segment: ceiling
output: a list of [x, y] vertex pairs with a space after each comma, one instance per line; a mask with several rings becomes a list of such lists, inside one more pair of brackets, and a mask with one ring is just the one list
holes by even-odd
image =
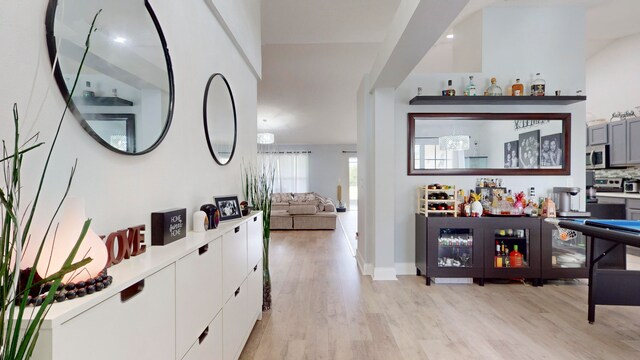
[[[261, 7], [262, 35], [263, 77], [258, 86], [258, 129], [275, 133], [277, 144], [356, 144], [356, 94], [363, 76], [370, 71], [379, 48], [401, 0], [264, 0]], [[640, 33], [640, 0], [471, 0], [452, 26], [484, 7], [498, 4], [504, 6], [584, 5], [587, 9], [587, 57], [591, 56], [618, 38]]]

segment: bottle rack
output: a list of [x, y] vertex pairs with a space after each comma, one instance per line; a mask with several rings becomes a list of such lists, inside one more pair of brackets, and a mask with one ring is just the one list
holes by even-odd
[[[452, 216], [457, 217], [459, 202], [455, 186], [449, 186], [445, 189], [429, 189], [427, 185], [418, 187], [418, 208], [417, 213], [423, 214], [427, 217], [430, 215], [437, 214], [447, 216]], [[448, 198], [444, 199], [429, 199], [432, 195], [446, 193]], [[447, 209], [429, 209], [431, 205], [437, 205], [443, 205], [447, 206]]]

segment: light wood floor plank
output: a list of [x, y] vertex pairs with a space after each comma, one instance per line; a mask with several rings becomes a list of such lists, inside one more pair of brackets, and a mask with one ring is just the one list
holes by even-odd
[[[436, 284], [429, 287], [424, 285], [424, 278], [415, 276], [400, 276], [398, 281], [373, 282], [369, 276], [361, 276], [340, 231], [272, 231], [271, 264], [273, 306], [256, 325], [241, 355], [240, 359], [339, 359], [394, 360], [445, 359], [640, 359], [640, 307], [597, 306], [595, 325], [587, 322], [587, 287], [585, 281], [563, 281], [537, 288], [519, 283], [475, 285], [458, 284], [454, 285]], [[640, 263], [636, 257], [630, 263]]]

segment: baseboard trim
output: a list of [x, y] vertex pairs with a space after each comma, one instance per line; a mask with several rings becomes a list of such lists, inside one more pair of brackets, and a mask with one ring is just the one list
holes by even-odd
[[373, 280], [376, 281], [380, 281], [397, 280], [395, 267], [375, 267], [373, 273]]
[[366, 263], [359, 252], [356, 255], [357, 264], [361, 274], [371, 276], [373, 271], [373, 267], [371, 263]]
[[396, 263], [395, 266], [396, 274], [399, 275], [415, 275], [416, 273], [416, 268], [415, 263]]

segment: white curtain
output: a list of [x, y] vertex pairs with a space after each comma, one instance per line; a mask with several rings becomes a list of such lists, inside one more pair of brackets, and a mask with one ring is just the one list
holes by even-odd
[[276, 159], [276, 171], [274, 188], [274, 192], [289, 192], [293, 193], [308, 192], [309, 174], [309, 153], [277, 153], [279, 154], [274, 154]]

